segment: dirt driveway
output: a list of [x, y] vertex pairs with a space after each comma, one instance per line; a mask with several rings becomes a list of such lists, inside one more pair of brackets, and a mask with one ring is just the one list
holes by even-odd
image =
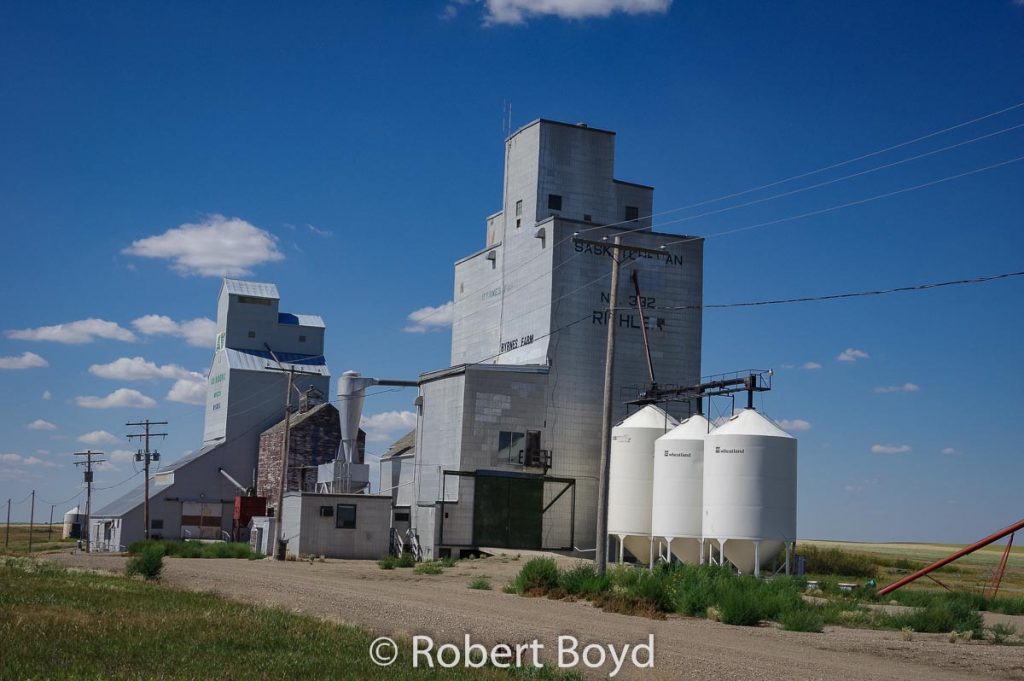
[[[162, 583], [173, 588], [215, 592], [233, 599], [295, 610], [335, 621], [356, 624], [383, 635], [430, 635], [438, 642], [462, 642], [465, 633], [484, 645], [540, 640], [546, 651], [556, 651], [558, 636], [571, 635], [586, 643], [618, 644], [643, 642], [653, 633], [655, 645], [655, 668], [638, 670], [626, 662], [617, 678], [767, 681], [817, 679], [832, 681], [915, 679], [941, 681], [959, 679], [1024, 679], [1024, 648], [975, 642], [950, 644], [944, 635], [914, 635], [914, 641], [904, 641], [899, 633], [827, 627], [824, 634], [785, 632], [773, 627], [750, 628], [729, 626], [700, 619], [676, 617], [660, 621], [603, 612], [586, 603], [530, 599], [502, 593], [500, 588], [520, 569], [523, 560], [499, 556], [462, 562], [440, 575], [414, 575], [410, 569], [383, 570], [370, 561], [332, 561], [317, 563], [167, 558]], [[116, 556], [58, 554], [51, 558], [68, 566], [121, 571], [125, 559]], [[483, 575], [492, 579], [493, 591], [470, 590], [469, 581]], [[589, 677], [606, 678], [610, 665]], [[554, 654], [541, 657], [549, 665], [555, 665]]]

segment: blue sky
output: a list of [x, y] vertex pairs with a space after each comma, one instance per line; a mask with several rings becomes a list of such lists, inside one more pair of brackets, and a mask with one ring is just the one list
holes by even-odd
[[[284, 310], [321, 314], [328, 324], [327, 358], [336, 376], [348, 368], [403, 379], [447, 364], [450, 338], [445, 327], [410, 333], [410, 312], [451, 299], [452, 262], [484, 245], [484, 217], [500, 207], [504, 100], [511, 100], [514, 126], [544, 116], [618, 131], [617, 176], [656, 186], [655, 211], [669, 210], [757, 187], [920, 137], [1024, 102], [1024, 6], [1019, 2], [694, 2], [659, 0], [553, 0], [542, 13], [528, 0], [420, 2], [148, 4], [4, 3], [0, 13], [0, 223], [4, 239], [0, 280], [6, 298], [0, 340], [0, 503], [12, 496], [16, 520], [28, 517], [27, 495], [34, 486], [47, 506], [77, 493], [80, 478], [69, 453], [87, 447], [120, 453], [96, 486], [119, 484], [134, 473], [123, 423], [148, 418], [170, 421], [164, 456], [170, 461], [199, 445], [202, 419], [195, 385], [211, 361], [206, 319], [214, 317], [220, 271], [278, 283]], [[815, 538], [970, 541], [1021, 517], [1022, 278], [979, 285], [848, 301], [705, 312], [704, 372], [772, 366], [776, 384], [761, 406], [800, 436], [800, 535]], [[827, 212], [706, 240], [705, 301], [716, 303], [835, 293], [1024, 270], [1024, 161], [980, 170], [1024, 155], [1021, 106], [904, 147], [776, 187], [662, 217], [662, 230], [707, 236], [842, 205], [978, 170], [970, 175]], [[406, 425], [412, 394], [398, 391], [368, 398], [375, 452]], [[949, 150], [814, 189], [711, 215], [699, 215], [953, 146]], [[96, 494], [99, 504], [137, 482], [137, 478]], [[194, 257], [196, 247], [218, 255], [211, 261]]]

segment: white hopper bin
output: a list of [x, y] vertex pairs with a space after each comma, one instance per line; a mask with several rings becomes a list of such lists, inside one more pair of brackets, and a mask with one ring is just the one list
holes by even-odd
[[647, 405], [615, 426], [611, 434], [608, 506], [608, 535], [618, 538], [620, 560], [623, 546], [639, 560], [646, 562], [652, 558], [651, 527], [652, 489], [655, 440], [678, 425], [677, 420], [656, 406]]
[[702, 532], [708, 554], [714, 549], [720, 563], [722, 555], [742, 573], [759, 575], [761, 567], [776, 557], [783, 548], [788, 548], [796, 538], [797, 440], [753, 409], [744, 409], [712, 432], [705, 441], [703, 501], [704, 511]]
[[664, 543], [666, 556], [673, 555], [683, 563], [698, 564], [701, 558], [704, 445], [711, 425], [703, 415], [697, 414], [685, 420], [675, 428], [658, 439], [655, 444], [653, 472], [652, 533], [655, 539]]

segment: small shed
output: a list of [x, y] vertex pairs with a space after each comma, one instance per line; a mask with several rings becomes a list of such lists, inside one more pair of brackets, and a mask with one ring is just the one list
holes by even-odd
[[282, 519], [282, 538], [287, 544], [287, 552], [299, 556], [311, 555], [345, 559], [376, 559], [389, 551], [391, 516], [391, 495], [298, 493], [290, 492], [285, 495]]

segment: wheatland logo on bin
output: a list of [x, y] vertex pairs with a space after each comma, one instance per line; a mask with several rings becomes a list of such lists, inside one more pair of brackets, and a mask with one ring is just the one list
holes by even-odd
[[[430, 636], [413, 636], [412, 641], [412, 668], [440, 668], [449, 669], [460, 666], [469, 669], [481, 668], [488, 665], [504, 669], [544, 668], [545, 664], [541, 659], [541, 651], [545, 650], [545, 645], [536, 639], [528, 643], [508, 644], [500, 643], [489, 647], [473, 642], [470, 635], [466, 634], [462, 645], [447, 643], [437, 646]], [[645, 642], [633, 644], [612, 644], [594, 643], [582, 644], [575, 636], [558, 636], [555, 652], [555, 667], [564, 670], [582, 668], [595, 670], [607, 668], [609, 678], [615, 678], [627, 664], [637, 669], [654, 669], [654, 637], [651, 633]], [[398, 643], [387, 637], [380, 637], [370, 645], [370, 659], [379, 666], [389, 666], [399, 658]]]

